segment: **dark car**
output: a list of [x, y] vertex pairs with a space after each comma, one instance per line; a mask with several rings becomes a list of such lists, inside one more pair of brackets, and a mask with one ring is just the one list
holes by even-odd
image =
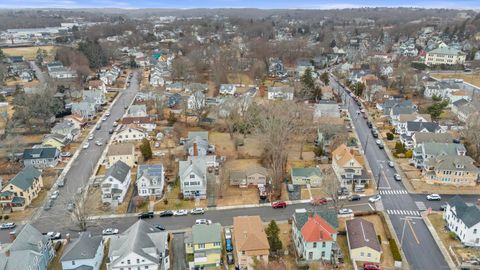
[[226, 256], [227, 260], [227, 264], [229, 265], [233, 265], [234, 263], [234, 257], [232, 253], [230, 252], [228, 252]]
[[139, 219], [143, 219], [152, 218], [154, 217], [154, 213], [152, 212], [142, 212], [144, 213], [140, 213], [138, 216]]
[[162, 217], [169, 217], [174, 215], [173, 211], [168, 210], [166, 211], [161, 212], [159, 216]]
[[165, 229], [165, 227], [163, 225], [159, 224], [155, 224], [154, 227], [155, 228], [161, 231], [164, 231]]
[[361, 200], [361, 197], [358, 195], [355, 194], [349, 197], [350, 202], [351, 201], [356, 201]]
[[372, 128], [373, 126], [371, 122], [370, 121], [366, 121], [368, 122], [366, 123], [369, 128]]
[[112, 129], [110, 129], [109, 132], [109, 134], [113, 134], [114, 130]]
[[378, 133], [376, 131], [372, 130], [372, 135], [374, 138], [378, 138]]

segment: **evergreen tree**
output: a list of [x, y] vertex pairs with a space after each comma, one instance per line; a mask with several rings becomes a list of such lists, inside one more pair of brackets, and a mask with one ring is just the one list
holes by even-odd
[[269, 242], [271, 252], [275, 252], [282, 249], [282, 243], [279, 237], [279, 234], [280, 230], [278, 226], [274, 220], [272, 220], [269, 224], [266, 230], [267, 238]]
[[144, 159], [144, 160], [148, 160], [148, 159], [152, 158], [153, 154], [152, 153], [151, 147], [149, 142], [148, 139], [144, 138], [142, 141], [142, 145], [140, 146], [140, 150]]

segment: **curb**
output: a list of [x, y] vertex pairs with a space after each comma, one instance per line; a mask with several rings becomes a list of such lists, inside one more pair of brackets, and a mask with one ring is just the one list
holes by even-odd
[[381, 212], [387, 224], [387, 226], [390, 232], [390, 235], [393, 237], [396, 242], [398, 247], [399, 247], [400, 254], [402, 258], [402, 264], [401, 269], [405, 270], [409, 270], [411, 269], [405, 254], [402, 247], [400, 246], [400, 242], [392, 224], [389, 216], [383, 212]]
[[421, 213], [422, 218], [434, 240], [439, 248], [442, 254], [450, 268], [451, 269], [456, 269], [457, 267], [454, 263], [443, 243], [440, 239], [436, 231], [427, 216], [428, 216], [426, 212], [425, 211]]

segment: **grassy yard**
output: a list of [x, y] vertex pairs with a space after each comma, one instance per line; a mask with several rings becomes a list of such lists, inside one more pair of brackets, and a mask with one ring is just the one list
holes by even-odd
[[23, 56], [27, 60], [34, 60], [36, 56], [38, 49], [41, 49], [47, 51], [47, 58], [53, 58], [54, 54], [55, 54], [56, 48], [55, 46], [31, 46], [33, 47], [29, 47], [7, 48], [3, 48], [3, 52], [8, 56]]
[[341, 248], [344, 258], [344, 266], [341, 268], [347, 270], [353, 269], [353, 266], [350, 258], [349, 253], [347, 238], [345, 235], [338, 235], [337, 238], [337, 243], [340, 248]]
[[438, 79], [461, 79], [466, 82], [474, 85], [480, 87], [480, 74], [478, 73], [466, 73], [460, 72], [458, 73], [432, 73], [431, 76]]

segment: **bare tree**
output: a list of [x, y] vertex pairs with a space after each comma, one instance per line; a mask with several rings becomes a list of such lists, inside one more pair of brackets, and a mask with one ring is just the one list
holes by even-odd
[[331, 198], [332, 204], [336, 211], [337, 211], [342, 208], [345, 202], [345, 200], [338, 193], [338, 191], [340, 187], [340, 183], [336, 175], [333, 171], [334, 170], [330, 168], [328, 169], [327, 169], [322, 172], [323, 176], [323, 188], [328, 197]]
[[[469, 117], [462, 134], [465, 139], [465, 144], [467, 148], [469, 155], [478, 162], [480, 161], [480, 125], [479, 114], [480, 113], [476, 112], [469, 116]], [[480, 105], [476, 102], [476, 109]]]
[[195, 91], [190, 97], [188, 103], [188, 109], [196, 116], [197, 124], [198, 125], [203, 116], [205, 116], [208, 112], [208, 106], [206, 106], [205, 101], [205, 95], [200, 91]]
[[86, 197], [83, 191], [74, 195], [74, 200], [70, 203], [74, 203], [74, 206], [71, 217], [75, 225], [78, 226], [81, 231], [86, 231], [91, 215], [90, 216], [90, 211], [87, 205]]

